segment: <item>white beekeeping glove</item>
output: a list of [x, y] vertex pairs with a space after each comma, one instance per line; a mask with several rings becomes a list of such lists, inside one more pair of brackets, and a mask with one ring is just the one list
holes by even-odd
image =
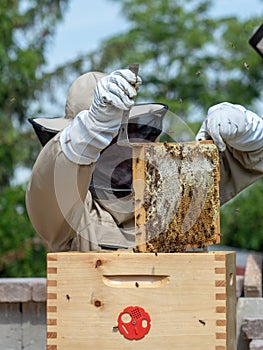
[[60, 141], [62, 149], [67, 158], [75, 163], [85, 165], [95, 162], [98, 158], [101, 151], [109, 145], [112, 140], [117, 134], [121, 124], [123, 111], [128, 110], [134, 105], [134, 98], [137, 94], [138, 87], [142, 82], [140, 77], [135, 75], [131, 70], [127, 69], [113, 71], [111, 74], [100, 79], [96, 87], [93, 101], [89, 110], [82, 111], [76, 116], [71, 124], [63, 130], [60, 137]]
[[263, 147], [263, 119], [256, 114], [246, 109], [242, 106], [224, 102], [210, 107], [207, 116], [202, 125], [196, 137], [196, 140], [201, 140], [212, 139], [221, 152], [226, 149], [226, 144], [238, 150], [248, 152], [257, 150]]

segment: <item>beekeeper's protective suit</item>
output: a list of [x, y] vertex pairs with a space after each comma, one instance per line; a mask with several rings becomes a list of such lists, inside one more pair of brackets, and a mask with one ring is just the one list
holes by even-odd
[[[101, 73], [88, 73], [81, 76], [71, 85], [66, 104], [66, 118], [47, 119], [37, 118], [37, 122], [43, 130], [55, 135], [43, 148], [33, 168], [26, 196], [27, 210], [32, 223], [36, 230], [44, 238], [49, 251], [88, 250], [131, 248], [135, 245], [133, 200], [131, 178], [131, 151], [129, 147], [118, 146], [116, 139], [122, 120], [123, 112], [131, 109], [131, 116], [129, 120], [129, 136], [133, 141], [146, 139], [154, 142], [161, 131], [161, 121], [167, 107], [160, 104], [133, 105], [141, 79], [128, 69], [124, 69], [105, 75]], [[220, 198], [222, 204], [263, 175], [263, 120], [257, 115], [241, 106], [224, 102], [210, 108], [196, 139], [200, 140], [212, 138], [220, 150], [221, 164]]]

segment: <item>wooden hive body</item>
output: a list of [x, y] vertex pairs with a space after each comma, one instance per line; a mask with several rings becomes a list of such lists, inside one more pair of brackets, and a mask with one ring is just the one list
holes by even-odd
[[220, 235], [219, 212], [220, 208], [219, 195], [219, 182], [220, 178], [219, 167], [219, 157], [217, 147], [211, 142], [192, 142], [190, 143], [146, 143], [133, 146], [133, 184], [135, 195], [135, 214], [136, 242], [139, 251], [170, 252], [182, 251], [190, 247], [203, 247], [210, 244], [220, 243]]
[[[194, 253], [162, 253], [158, 254], [148, 253], [132, 253], [122, 252], [104, 253], [89, 252], [85, 253], [48, 253], [47, 270], [47, 350], [85, 350], [89, 349], [112, 350], [129, 350], [133, 349], [144, 350], [236, 350], [235, 319], [235, 253], [229, 252]], [[122, 311], [131, 306], [141, 307], [150, 317], [150, 330], [140, 339], [134, 340], [126, 338], [119, 330], [118, 318]]]

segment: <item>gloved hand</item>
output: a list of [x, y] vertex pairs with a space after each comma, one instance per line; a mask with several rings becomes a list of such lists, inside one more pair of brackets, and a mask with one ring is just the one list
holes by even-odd
[[[119, 70], [113, 72], [109, 75], [103, 78], [98, 82], [95, 93], [94, 100], [92, 104], [91, 109], [96, 110], [97, 114], [99, 108], [104, 115], [111, 114], [112, 108], [109, 108], [109, 106], [113, 106], [121, 110], [129, 110], [134, 104], [134, 99], [137, 94], [137, 91], [142, 82], [141, 78], [135, 75], [131, 70], [127, 69]], [[106, 112], [107, 107], [108, 111]]]
[[109, 145], [112, 140], [117, 134], [121, 124], [123, 112], [130, 109], [134, 104], [134, 99], [137, 94], [138, 87], [142, 82], [141, 78], [128, 69], [113, 71], [111, 74], [100, 79], [96, 87], [92, 104], [89, 110], [81, 111], [67, 128], [62, 131], [60, 139], [62, 149], [67, 158], [78, 164], [89, 164], [97, 160], [101, 151]]
[[221, 152], [226, 149], [226, 144], [238, 150], [247, 152], [256, 150], [263, 147], [263, 119], [256, 114], [246, 109], [242, 106], [224, 102], [209, 108], [207, 116], [202, 125], [196, 137], [196, 140], [201, 140], [212, 139]]

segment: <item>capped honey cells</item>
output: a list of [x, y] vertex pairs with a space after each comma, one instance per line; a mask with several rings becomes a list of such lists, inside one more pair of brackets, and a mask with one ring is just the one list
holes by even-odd
[[189, 143], [147, 143], [135, 146], [133, 168], [133, 177], [135, 196], [135, 221], [137, 250], [152, 252], [174, 252], [183, 251], [187, 248], [201, 248], [207, 245], [219, 243], [220, 239], [219, 226], [219, 212], [220, 208], [219, 191], [219, 156], [217, 148], [212, 142], [191, 142]]

